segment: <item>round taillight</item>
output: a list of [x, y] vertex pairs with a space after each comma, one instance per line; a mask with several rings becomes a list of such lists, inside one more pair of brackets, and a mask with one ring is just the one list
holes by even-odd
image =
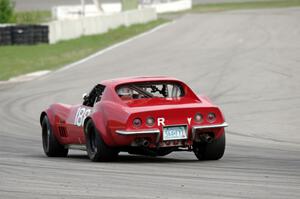
[[207, 121], [211, 123], [215, 122], [216, 118], [216, 115], [213, 113], [209, 113], [207, 116]]
[[194, 121], [198, 123], [202, 122], [203, 118], [203, 117], [200, 113], [196, 113], [194, 117]]
[[151, 126], [150, 127], [154, 125], [155, 121], [153, 117], [148, 117], [146, 120], [146, 121], [147, 126]]
[[136, 127], [140, 127], [142, 124], [142, 120], [139, 118], [135, 118], [133, 121], [133, 126]]

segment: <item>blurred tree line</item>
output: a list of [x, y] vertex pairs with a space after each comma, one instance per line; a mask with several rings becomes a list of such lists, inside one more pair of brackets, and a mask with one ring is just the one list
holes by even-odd
[[14, 11], [14, 7], [13, 3], [9, 0], [0, 0], [0, 23], [7, 23], [11, 21], [13, 17]]

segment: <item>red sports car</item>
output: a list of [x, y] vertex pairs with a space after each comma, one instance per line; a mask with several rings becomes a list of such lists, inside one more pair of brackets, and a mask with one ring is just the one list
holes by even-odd
[[183, 82], [174, 78], [166, 77], [133, 77], [103, 81], [94, 87], [89, 93], [84, 95], [82, 104], [74, 105], [69, 105], [57, 103], [52, 105], [46, 110], [41, 113], [40, 120], [42, 131], [43, 150], [48, 157], [58, 157], [67, 156], [69, 149], [77, 149], [86, 150], [89, 157], [92, 161], [108, 161], [116, 159], [120, 150], [133, 154], [156, 156], [163, 156], [175, 151], [193, 151], [199, 160], [217, 160], [223, 156], [225, 148], [225, 133], [224, 129], [227, 125], [219, 108], [211, 103], [207, 97], [197, 95]]

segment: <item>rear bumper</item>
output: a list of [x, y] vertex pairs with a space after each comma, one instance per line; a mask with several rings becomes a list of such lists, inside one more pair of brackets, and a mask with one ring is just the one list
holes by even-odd
[[223, 128], [228, 127], [228, 123], [225, 122], [221, 124], [209, 125], [197, 126], [193, 126], [192, 129], [192, 140], [196, 139], [195, 138], [196, 132], [200, 130], [213, 129], [219, 128]]
[[[147, 130], [127, 130], [129, 131], [123, 130], [115, 130], [116, 134], [127, 137], [144, 136], [155, 136], [156, 138], [156, 143], [159, 143], [161, 135], [161, 130], [159, 129], [149, 129]], [[192, 140], [194, 140], [197, 130], [212, 129], [219, 128], [223, 128], [228, 126], [229, 125], [225, 122], [221, 124], [209, 125], [197, 126], [193, 126], [191, 127], [192, 133]]]
[[193, 126], [192, 129], [194, 130], [201, 129], [216, 128], [221, 128], [228, 127], [228, 124], [225, 122], [221, 124], [210, 125], [198, 126]]
[[149, 135], [156, 135], [156, 143], [160, 142], [159, 141], [160, 135], [160, 130], [158, 129], [151, 129], [149, 130], [132, 131], [118, 130], [116, 130], [116, 132], [117, 134], [125, 136], [132, 136]]

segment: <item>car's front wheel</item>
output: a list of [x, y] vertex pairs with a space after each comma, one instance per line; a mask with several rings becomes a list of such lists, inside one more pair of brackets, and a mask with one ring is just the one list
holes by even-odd
[[193, 145], [193, 150], [198, 160], [217, 160], [222, 158], [225, 150], [225, 131], [220, 138], [215, 140], [210, 143], [204, 142], [195, 142]]
[[101, 136], [99, 132], [95, 127], [92, 121], [93, 120], [89, 120], [86, 125], [85, 129], [86, 141], [86, 146], [88, 155], [90, 159], [91, 160], [95, 162], [104, 161], [111, 161], [116, 159], [118, 155], [118, 151], [115, 149], [106, 145]]
[[58, 142], [58, 141], [54, 135], [52, 130], [51, 125], [47, 116], [45, 116], [42, 121], [42, 137], [43, 147], [45, 154], [49, 157], [66, 157], [68, 153], [68, 148], [66, 148]]

